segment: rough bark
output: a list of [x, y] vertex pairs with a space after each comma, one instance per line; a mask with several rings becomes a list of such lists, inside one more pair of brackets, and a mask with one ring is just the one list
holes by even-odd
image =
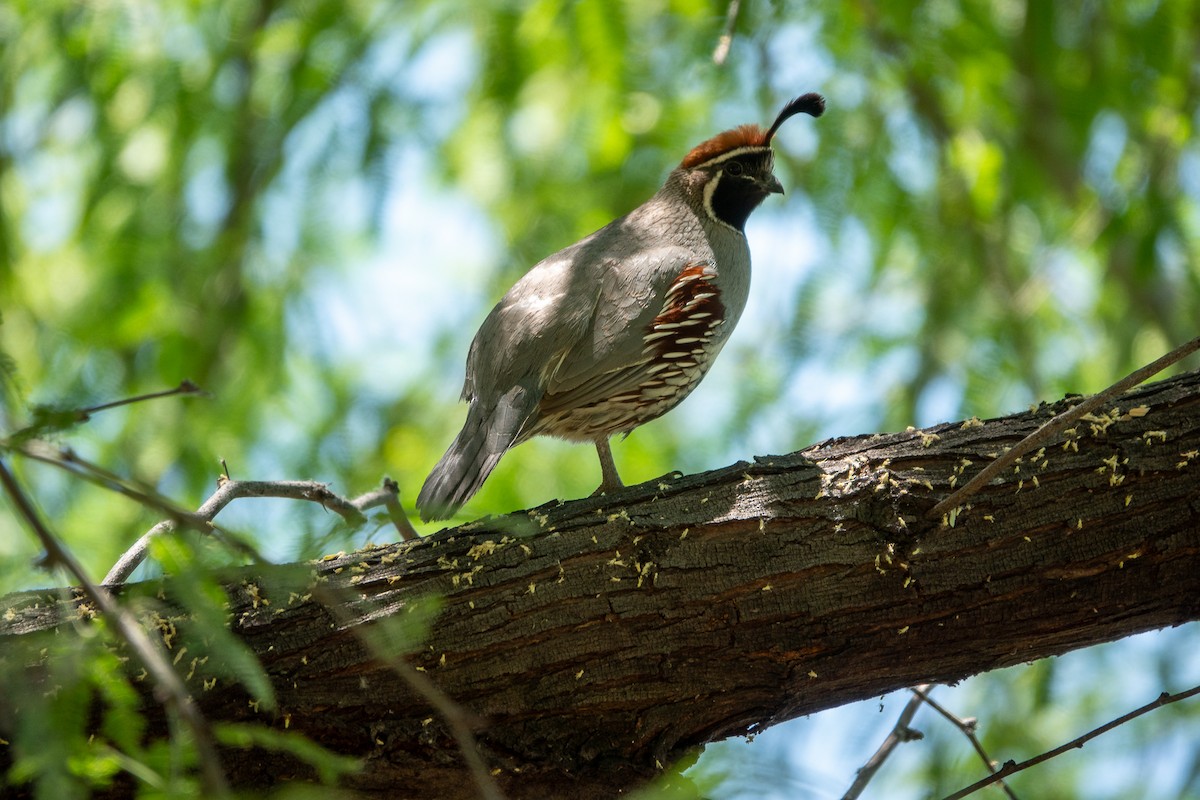
[[[991, 459], [1065, 407], [1069, 401], [1000, 419], [947, 424], [924, 430], [836, 439], [796, 452], [688, 477], [665, 477], [606, 497], [549, 505], [452, 529], [424, 539], [341, 555], [314, 565], [326, 588], [351, 599], [337, 614], [310, 596], [270, 589], [269, 575], [247, 573], [230, 584], [235, 632], [259, 655], [279, 694], [278, 711], [257, 713], [241, 689], [225, 685], [205, 690], [203, 668], [189, 680], [209, 718], [284, 724], [339, 752], [361, 756], [366, 766], [348, 785], [379, 797], [473, 797], [474, 789], [444, 722], [387, 667], [371, 659], [352, 628], [405, 613], [419, 597], [441, 596], [443, 606], [423, 649], [411, 659], [448, 694], [487, 723], [478, 732], [483, 754], [509, 797], [608, 797], [639, 784], [698, 745], [918, 683], [950, 680], [1200, 618], [1200, 373], [1191, 373], [1129, 394], [1017, 465], [950, 516], [931, 521], [927, 510]], [[58, 623], [63, 604], [42, 594], [8, 598], [0, 648]], [[234, 782], [270, 786], [298, 774], [294, 762], [247, 751], [225, 751], [223, 760]]]

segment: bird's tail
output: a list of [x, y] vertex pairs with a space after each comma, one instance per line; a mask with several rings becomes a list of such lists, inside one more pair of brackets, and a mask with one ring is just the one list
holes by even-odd
[[531, 412], [527, 391], [521, 387], [515, 387], [490, 408], [484, 408], [479, 401], [472, 402], [463, 428], [427, 478], [415, 503], [423, 521], [446, 520], [475, 494], [506, 451], [515, 444]]

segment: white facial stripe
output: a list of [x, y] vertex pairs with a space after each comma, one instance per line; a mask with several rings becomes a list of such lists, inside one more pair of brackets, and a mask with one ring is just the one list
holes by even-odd
[[748, 154], [752, 154], [771, 153], [770, 147], [748, 146], [734, 149], [721, 154], [697, 165], [695, 168], [706, 167], [722, 163], [732, 158]]
[[715, 213], [712, 203], [712, 199], [723, 173], [719, 171], [704, 185], [703, 197], [704, 210], [710, 220], [722, 225], [737, 233], [742, 234], [738, 229], [718, 217]]

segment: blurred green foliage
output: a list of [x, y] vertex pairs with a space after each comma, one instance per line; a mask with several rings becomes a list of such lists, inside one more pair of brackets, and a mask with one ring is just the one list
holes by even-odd
[[[410, 499], [462, 419], [453, 404], [469, 339], [488, 306], [531, 264], [643, 201], [690, 146], [728, 125], [769, 119], [786, 98], [815, 88], [828, 96], [829, 113], [816, 124], [792, 124], [777, 140], [779, 171], [790, 193], [750, 222], [758, 295], [714, 374], [687, 404], [616, 447], [627, 480], [803, 446], [822, 436], [1012, 412], [1035, 400], [1094, 390], [1195, 334], [1200, 312], [1200, 150], [1196, 144], [1200, 7], [1186, 0], [1064, 4], [1034, 0], [743, 2], [728, 63], [710, 57], [726, 22], [726, 5], [699, 0], [352, 3], [318, 0], [122, 3], [14, 0], [0, 7], [0, 433], [28, 427], [193, 508], [213, 490], [222, 457], [236, 478], [321, 478], [346, 495], [368, 490], [391, 473]], [[156, 517], [128, 500], [16, 458], [15, 465], [53, 526], [98, 576]], [[1121, 670], [1104, 657], [1084, 655], [1092, 666], [1050, 691], [1028, 686], [1050, 661], [1017, 679], [983, 679], [971, 712], [995, 722], [998, 750], [1017, 745], [1048, 709], [1077, 717]], [[511, 453], [467, 511], [502, 511], [589, 492], [599, 477], [591, 449], [540, 440]], [[221, 516], [272, 554], [292, 560], [364, 542], [307, 505], [248, 503]], [[28, 570], [37, 548], [10, 514], [0, 514], [0, 591], [60, 580]], [[211, 393], [107, 411], [74, 426], [69, 410], [175, 385], [186, 377]], [[914, 772], [916, 784], [952, 788], [974, 772], [942, 756], [961, 742], [936, 741], [935, 755]], [[1164, 680], [1195, 631], [1140, 647], [1139, 663]], [[1094, 786], [1079, 769], [1062, 777], [1056, 797], [1139, 797], [1138, 787]], [[157, 762], [118, 737], [88, 764], [101, 772]], [[1176, 795], [1200, 791], [1195, 753]], [[54, 711], [44, 724], [83, 730]], [[132, 713], [115, 688], [111, 714]], [[86, 748], [77, 734], [61, 747]]]

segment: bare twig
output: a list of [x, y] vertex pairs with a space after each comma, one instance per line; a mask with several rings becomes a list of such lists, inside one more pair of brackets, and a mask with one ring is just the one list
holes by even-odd
[[47, 433], [60, 431], [90, 420], [92, 414], [100, 411], [159, 398], [182, 395], [207, 394], [192, 382], [185, 380], [172, 389], [140, 395], [84, 408], [58, 408], [51, 406], [38, 406], [34, 408], [33, 422], [0, 439], [0, 448], [13, 449], [28, 441], [45, 437]]
[[[103, 583], [111, 585], [123, 582], [145, 559], [149, 544], [157, 536], [185, 527], [206, 534], [222, 534], [211, 520], [232, 500], [244, 497], [270, 497], [309, 500], [337, 513], [351, 525], [359, 525], [366, 521], [363, 511], [382, 504], [404, 541], [418, 537], [398, 501], [398, 484], [386, 478], [383, 487], [353, 500], [348, 500], [329, 490], [328, 486], [312, 481], [232, 481], [226, 463], [222, 460], [222, 473], [217, 490], [196, 513], [183, 508], [151, 487], [118, 475], [85, 459], [70, 449], [56, 448], [35, 439], [14, 450], [29, 458], [60, 468], [76, 476], [166, 514], [168, 518], [154, 526], [127, 550], [110, 570]], [[173, 389], [112, 402], [78, 411], [81, 419], [94, 412], [141, 401], [174, 395], [201, 393], [199, 388], [188, 380]], [[223, 540], [259, 561], [264, 560], [247, 543], [225, 536]]]
[[121, 406], [128, 405], [155, 399], [181, 395], [206, 395], [207, 393], [189, 380], [184, 380], [176, 388], [130, 397], [78, 410], [82, 420], [86, 420], [93, 413]]
[[47, 563], [64, 568], [78, 583], [87, 597], [105, 616], [154, 679], [158, 700], [173, 708], [191, 733], [197, 748], [205, 796], [228, 797], [229, 789], [207, 722], [201, 714], [180, 678], [143, 629], [104, 587], [94, 584], [74, 556], [46, 527], [5, 463], [0, 459], [0, 482], [47, 552]]
[[381, 506], [385, 506], [396, 498], [399, 490], [398, 485], [392, 479], [385, 477], [380, 487], [357, 497], [348, 502], [360, 511]]
[[385, 477], [382, 491], [386, 492], [384, 499], [385, 508], [390, 518], [403, 540], [406, 541], [418, 538], [418, 534], [413, 527], [399, 502], [399, 488], [397, 483], [389, 477]]
[[107, 585], [122, 584], [145, 559], [151, 542], [156, 537], [176, 530], [180, 519], [186, 518], [194, 522], [188, 526], [209, 534], [214, 531], [212, 521], [222, 509], [235, 499], [251, 497], [264, 497], [298, 499], [316, 502], [340, 515], [350, 524], [358, 524], [365, 520], [361, 511], [350, 502], [330, 491], [327, 485], [312, 481], [238, 481], [223, 479], [217, 489], [196, 512], [172, 513], [172, 518], [159, 522], [140, 538], [123, 554], [109, 571], [103, 582]]
[[[390, 479], [385, 479], [383, 487], [349, 501], [331, 491], [327, 485], [313, 481], [237, 481], [229, 479], [227, 466], [222, 462], [223, 472], [217, 489], [196, 512], [188, 512], [171, 506], [165, 509], [173, 516], [158, 523], [138, 539], [118, 560], [109, 571], [103, 582], [107, 585], [122, 584], [145, 559], [151, 542], [157, 537], [177, 530], [181, 521], [188, 523], [188, 527], [210, 535], [220, 530], [212, 523], [218, 513], [234, 500], [255, 497], [266, 497], [305, 500], [317, 503], [338, 514], [349, 524], [357, 525], [366, 521], [363, 511], [382, 505], [387, 507], [389, 515], [404, 539], [416, 538], [416, 534], [397, 502], [398, 485]], [[251, 549], [250, 555], [257, 561], [264, 560]], [[245, 550], [249, 545], [235, 541], [235, 546]]]
[[724, 29], [719, 39], [713, 54], [713, 62], [720, 67], [724, 64], [730, 51], [740, 8], [740, 0], [730, 0], [727, 11]]
[[125, 496], [143, 505], [157, 510], [173, 518], [176, 523], [203, 532], [208, 532], [210, 527], [207, 520], [197, 517], [195, 513], [182, 508], [150, 487], [117, 475], [106, 469], [91, 463], [68, 449], [58, 449], [41, 442], [31, 442], [15, 451], [28, 458], [56, 467], [96, 485]]
[[481, 797], [487, 800], [504, 800], [504, 795], [490, 773], [478, 746], [473, 730], [483, 726], [484, 721], [450, 697], [425, 673], [417, 669], [403, 657], [385, 651], [372, 637], [365, 635], [356, 619], [345, 610], [349, 605], [331, 586], [318, 584], [311, 591], [339, 621], [353, 632], [381, 663], [385, 664], [415, 692], [428, 702], [445, 721], [466, 762]]
[[931, 509], [928, 516], [935, 519], [962, 505], [965, 500], [980, 490], [1023, 455], [1049, 442], [1081, 417], [1117, 396], [1124, 393], [1171, 365], [1200, 349], [1199, 336], [1113, 384], [1106, 389], [1084, 400], [1077, 405], [1057, 415], [985, 467], [967, 483]]
[[902, 711], [892, 729], [884, 741], [858, 772], [853, 783], [843, 796], [842, 800], [854, 800], [859, 797], [870, 781], [899, 744], [921, 738], [920, 734], [909, 727], [916, 712], [925, 698], [925, 694], [932, 688], [933, 684], [923, 684], [914, 689], [914, 695]]
[[1164, 692], [1153, 701], [1078, 737], [1056, 748], [1019, 763], [1008, 761], [997, 771], [981, 780], [943, 798], [943, 800], [959, 800], [1005, 778], [1046, 761], [1072, 749], [1082, 748], [1086, 743], [1099, 736], [1134, 719], [1160, 707], [1192, 697], [1200, 694], [1200, 684], [1186, 691], [1174, 694]]
[[[914, 687], [911, 691], [938, 713], [961, 731], [967, 738], [984, 763], [989, 772], [994, 774], [996, 770], [995, 762], [988, 755], [982, 746], [976, 734], [976, 719], [963, 719], [952, 713], [931, 698], [926, 690], [921, 687]], [[1003, 780], [998, 780], [999, 786], [1011, 800], [1019, 800], [1014, 792]]]

